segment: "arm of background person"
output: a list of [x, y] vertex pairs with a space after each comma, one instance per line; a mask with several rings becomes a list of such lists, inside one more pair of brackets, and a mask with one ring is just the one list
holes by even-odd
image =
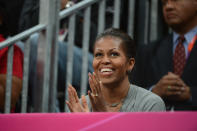
[[[22, 87], [22, 79], [19, 78], [15, 76], [13, 76], [12, 79], [12, 87], [11, 102], [11, 108], [13, 109], [15, 107], [16, 103], [19, 98]], [[0, 74], [0, 110], [2, 111], [4, 110], [5, 98], [6, 81], [6, 75], [4, 74]]]

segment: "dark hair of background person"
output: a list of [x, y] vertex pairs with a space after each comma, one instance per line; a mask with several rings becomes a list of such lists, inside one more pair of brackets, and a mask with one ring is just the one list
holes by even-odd
[[5, 8], [5, 4], [1, 2], [0, 3], [0, 17], [1, 21], [0, 28], [0, 34], [4, 35], [4, 37], [7, 36], [8, 32], [6, 31], [8, 30], [6, 24], [6, 20], [7, 22], [6, 18], [7, 20], [5, 13], [6, 15]]
[[0, 0], [0, 8], [1, 14], [3, 21], [3, 25], [1, 25], [0, 30], [0, 34], [1, 32], [4, 36], [5, 37], [16, 35], [18, 32], [19, 17], [20, 15], [24, 0]]
[[135, 58], [136, 52], [136, 45], [134, 41], [129, 35], [122, 31], [118, 29], [114, 28], [110, 28], [106, 30], [102, 33], [97, 36], [96, 41], [97, 41], [102, 38], [110, 36], [112, 37], [119, 38], [121, 41], [122, 39], [122, 44], [128, 58]]
[[23, 9], [22, 7], [21, 12], [19, 20], [19, 25], [18, 29], [20, 33], [21, 32], [30, 28], [38, 24], [39, 18], [39, 0], [24, 0]]

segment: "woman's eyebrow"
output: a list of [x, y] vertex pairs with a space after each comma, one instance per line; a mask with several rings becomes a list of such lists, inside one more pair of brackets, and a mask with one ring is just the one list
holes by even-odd
[[98, 51], [102, 51], [102, 49], [98, 48], [96, 48], [95, 51], [97, 50]]
[[[109, 51], [117, 50], [119, 48], [114, 47], [116, 48], [109, 49]], [[95, 51], [104, 51], [102, 49], [98, 48], [96, 48]]]
[[111, 50], [118, 49], [116, 46], [115, 48], [109, 49]]

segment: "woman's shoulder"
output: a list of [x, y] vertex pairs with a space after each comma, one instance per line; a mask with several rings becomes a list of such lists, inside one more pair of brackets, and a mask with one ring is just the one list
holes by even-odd
[[137, 92], [137, 97], [151, 97], [161, 99], [159, 96], [146, 89], [136, 85], [131, 84], [131, 89], [132, 87], [134, 91], [134, 88]]
[[137, 105], [143, 109], [143, 111], [161, 111], [165, 110], [165, 105], [163, 101], [160, 96], [157, 95], [148, 90], [141, 87], [135, 85], [131, 85], [134, 91], [135, 89], [136, 91], [136, 105]]

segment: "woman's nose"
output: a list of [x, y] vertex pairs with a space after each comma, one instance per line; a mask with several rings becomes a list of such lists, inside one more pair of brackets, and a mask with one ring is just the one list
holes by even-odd
[[108, 56], [104, 56], [101, 61], [102, 61], [103, 64], [107, 64], [110, 63], [111, 60], [110, 59]]

